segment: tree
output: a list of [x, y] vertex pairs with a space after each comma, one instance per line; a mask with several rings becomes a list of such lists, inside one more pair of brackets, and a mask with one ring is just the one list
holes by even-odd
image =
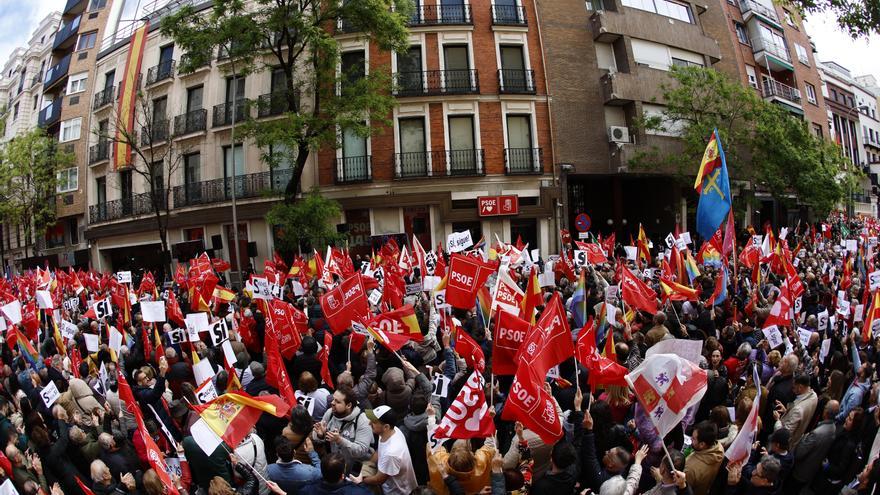
[[315, 248], [342, 241], [345, 237], [336, 231], [332, 221], [340, 216], [341, 208], [338, 202], [323, 197], [317, 189], [313, 189], [294, 204], [286, 203], [278, 203], [271, 208], [266, 217], [270, 225], [278, 226], [280, 230], [277, 241], [279, 249], [283, 252], [297, 252], [304, 243]]
[[23, 228], [25, 236], [25, 245], [33, 245], [37, 237], [44, 235], [48, 227], [54, 224], [56, 216], [55, 199], [58, 182], [58, 171], [75, 166], [75, 156], [58, 148], [57, 142], [46, 134], [42, 128], [36, 128], [5, 143], [0, 153], [0, 213], [10, 225]]
[[246, 3], [242, 0], [216, 0], [209, 14], [199, 15], [190, 5], [162, 19], [162, 31], [187, 53], [180, 70], [192, 70], [209, 62], [215, 48], [229, 60], [228, 71], [240, 77], [270, 67], [280, 69], [284, 75], [283, 90], [274, 92], [268, 100], [258, 102], [257, 107], [283, 108], [281, 118], [264, 121], [245, 120], [241, 133], [263, 149], [273, 148], [271, 167], [283, 161], [293, 164], [291, 178], [285, 190], [285, 201], [292, 204], [301, 188], [300, 181], [310, 152], [325, 146], [339, 146], [340, 129], [345, 129], [366, 137], [372, 132], [371, 124], [387, 124], [395, 102], [389, 91], [391, 84], [386, 71], [353, 71], [346, 74], [337, 70], [341, 52], [333, 33], [337, 25], [344, 25], [360, 32], [381, 50], [400, 51], [407, 46], [406, 22], [413, 8], [412, 0], [359, 0], [355, 1], [275, 0], [254, 0]]
[[[167, 232], [171, 208], [170, 198], [172, 179], [182, 165], [185, 155], [189, 153], [192, 147], [183, 145], [180, 141], [173, 139], [173, 133], [164, 108], [156, 110], [150, 90], [138, 90], [135, 99], [133, 124], [130, 129], [124, 119], [114, 107], [112, 118], [112, 125], [107, 125], [104, 132], [100, 127], [95, 132], [100, 142], [130, 146], [133, 158], [126, 168], [142, 178], [148, 190], [146, 198], [150, 212], [155, 220], [163, 252], [170, 252]], [[129, 201], [133, 204], [122, 205], [135, 211], [139, 206], [127, 198], [123, 198], [123, 202]], [[172, 273], [169, 258], [165, 257], [164, 265], [167, 274]], [[111, 155], [111, 164], [115, 158]]]
[[732, 178], [750, 179], [752, 183], [765, 189], [781, 202], [790, 204], [795, 196], [821, 214], [825, 214], [846, 197], [847, 185], [861, 172], [853, 171], [837, 146], [815, 136], [804, 121], [795, 117], [782, 107], [765, 101], [751, 88], [711, 68], [693, 67], [673, 67], [670, 73], [672, 82], [661, 87], [665, 108], [664, 114], [645, 117], [636, 125], [647, 131], [657, 131], [677, 135], [681, 141], [681, 152], [664, 153], [655, 148], [639, 153], [630, 165], [641, 169], [676, 168], [683, 181], [691, 184], [713, 129], [718, 129], [726, 156], [728, 169]]
[[880, 34], [880, 0], [785, 0], [784, 3], [798, 9], [803, 14], [829, 13], [836, 17], [839, 27], [850, 34], [853, 38], [862, 37], [867, 37], [873, 34]]

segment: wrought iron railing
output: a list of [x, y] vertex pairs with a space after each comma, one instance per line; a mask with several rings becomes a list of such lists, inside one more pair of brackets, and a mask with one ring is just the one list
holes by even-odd
[[440, 70], [405, 72], [396, 73], [396, 84], [394, 90], [396, 96], [459, 94], [479, 93], [479, 75], [477, 69], [463, 69], [459, 70]]
[[499, 92], [507, 94], [531, 94], [535, 93], [534, 70], [512, 69], [498, 69], [499, 85]]
[[135, 217], [154, 213], [155, 209], [164, 210], [166, 203], [166, 195], [164, 190], [156, 190], [155, 197], [149, 192], [133, 195], [127, 198], [123, 198], [89, 206], [89, 222], [93, 224]]
[[395, 153], [395, 178], [400, 179], [434, 176], [476, 176], [485, 175], [484, 154], [482, 149], [471, 149], [467, 150], [449, 150]]
[[527, 25], [526, 11], [523, 6], [509, 5], [496, 5], [492, 4], [491, 9], [493, 24], [498, 25], [510, 25], [523, 26]]
[[430, 25], [461, 25], [472, 24], [470, 5], [462, 3], [458, 5], [422, 5], [415, 10], [409, 21], [409, 26]]
[[231, 200], [234, 191], [236, 199], [243, 199], [259, 197], [266, 194], [276, 195], [284, 192], [292, 174], [289, 168], [243, 175], [239, 175], [234, 178], [222, 178], [175, 186], [173, 190], [174, 207], [178, 208], [223, 202]]
[[147, 72], [146, 84], [150, 85], [164, 80], [174, 78], [176, 63], [174, 60], [168, 60], [149, 68]]
[[764, 79], [763, 82], [763, 94], [765, 97], [776, 96], [794, 103], [800, 104], [801, 100], [801, 95], [799, 90], [776, 80]]
[[505, 148], [504, 152], [505, 156], [505, 172], [510, 175], [525, 174], [541, 174], [543, 171], [543, 154], [541, 148]]
[[115, 86], [112, 85], [101, 90], [96, 93], [94, 98], [93, 109], [95, 110], [109, 104], [113, 103], [114, 98], [115, 94]]
[[[277, 91], [259, 96], [257, 103], [257, 112], [258, 118], [261, 118], [279, 115], [286, 112], [289, 108], [288, 91]], [[298, 94], [294, 93], [294, 104], [297, 109], [299, 107]]]
[[110, 150], [111, 146], [108, 140], [104, 139], [100, 139], [98, 143], [94, 145], [89, 148], [89, 165], [94, 164], [104, 160], [109, 160]]
[[193, 133], [205, 131], [207, 127], [207, 109], [199, 109], [197, 110], [193, 110], [184, 114], [175, 116], [174, 121], [174, 136], [180, 136]]
[[161, 119], [153, 122], [150, 126], [142, 128], [141, 137], [141, 146], [149, 146], [164, 142], [169, 138], [169, 123], [168, 119]]
[[213, 106], [213, 113], [212, 126], [217, 127], [231, 125], [233, 121], [233, 112], [235, 122], [241, 122], [249, 118], [249, 103], [247, 99], [242, 98], [233, 103], [232, 101]]
[[365, 182], [372, 181], [371, 156], [355, 156], [351, 157], [336, 158], [335, 177], [336, 184], [343, 184]]

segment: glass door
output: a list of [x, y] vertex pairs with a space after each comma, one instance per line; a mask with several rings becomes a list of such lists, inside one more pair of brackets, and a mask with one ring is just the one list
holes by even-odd
[[534, 170], [535, 166], [533, 154], [530, 117], [525, 115], [507, 115], [507, 129], [508, 139], [507, 148], [508, 172], [529, 172]]
[[445, 90], [452, 93], [461, 92], [469, 92], [472, 88], [469, 60], [468, 45], [444, 45]]
[[478, 170], [476, 157], [477, 153], [475, 144], [474, 127], [474, 121], [473, 116], [454, 116], [449, 118], [449, 170], [452, 175], [471, 174], [476, 173]]
[[424, 92], [422, 66], [422, 52], [420, 46], [410, 46], [405, 53], [397, 53], [398, 75], [398, 90], [401, 95], [416, 94], [420, 94]]
[[425, 124], [424, 118], [415, 118], [399, 119], [400, 144], [399, 167], [399, 175], [402, 177], [413, 176], [427, 176], [428, 166], [426, 147]]
[[367, 151], [367, 138], [359, 135], [351, 129], [344, 129], [342, 139], [342, 153], [343, 157], [342, 170], [342, 179], [346, 181], [366, 180], [369, 176], [368, 169], [369, 159]]
[[[230, 199], [233, 193], [232, 188], [234, 183], [236, 197], [244, 197], [245, 192], [245, 181], [241, 178], [244, 174], [244, 163], [243, 146], [241, 144], [234, 146], [234, 154], [232, 147], [226, 145], [223, 149], [224, 153], [224, 178], [226, 199]], [[234, 165], [234, 174], [233, 171], [233, 163]]]

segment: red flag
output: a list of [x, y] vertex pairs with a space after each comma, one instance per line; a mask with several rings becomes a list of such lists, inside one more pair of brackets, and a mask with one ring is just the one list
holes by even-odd
[[773, 325], [780, 327], [786, 326], [790, 321], [790, 313], [791, 301], [789, 297], [787, 285], [783, 285], [779, 294], [771, 309], [770, 313], [766, 319], [763, 328], [769, 327]]
[[187, 280], [186, 271], [183, 264], [178, 264], [175, 272], [174, 279], [175, 283], [177, 283], [179, 287], [183, 288], [187, 288]]
[[485, 438], [495, 435], [495, 427], [493, 418], [488, 412], [488, 407], [483, 388], [483, 379], [479, 371], [473, 371], [458, 395], [452, 403], [434, 433], [434, 438], [445, 439], [449, 438], [456, 439]]
[[3, 452], [0, 452], [0, 466], [9, 478], [13, 480], [13, 474], [11, 462]]
[[[625, 377], [628, 372], [627, 368], [617, 363], [613, 358], [600, 355], [596, 347], [594, 322], [590, 320], [581, 331], [578, 337], [576, 352], [576, 358], [589, 372], [589, 382], [591, 386], [604, 385], [615, 385], [627, 387]], [[614, 341], [609, 334], [606, 344]]]
[[492, 363], [492, 370], [495, 375], [513, 375], [517, 372], [516, 355], [526, 335], [530, 331], [531, 325], [526, 321], [500, 307], [496, 312], [495, 329], [493, 340]]
[[490, 274], [497, 270], [498, 262], [485, 262], [474, 257], [454, 253], [451, 258], [450, 269], [446, 291], [446, 300], [451, 306], [461, 309], [469, 309], [474, 307], [476, 299], [476, 291], [484, 285]]
[[545, 391], [543, 386], [544, 380], [543, 375], [539, 375], [535, 369], [524, 363], [517, 368], [516, 374], [502, 412], [502, 418], [506, 420], [519, 420], [527, 428], [538, 434], [545, 444], [552, 445], [562, 437], [563, 430], [556, 403], [552, 396]]
[[191, 405], [193, 409], [197, 411], [206, 424], [234, 450], [251, 431], [262, 414], [267, 413], [279, 418], [287, 415], [290, 409], [290, 405], [277, 395], [262, 395], [258, 397], [253, 397], [244, 392], [228, 392], [203, 405]]
[[397, 334], [384, 331], [376, 326], [375, 319], [371, 319], [371, 320], [363, 322], [367, 331], [379, 344], [384, 346], [392, 352], [396, 352], [411, 340], [407, 335]]
[[587, 255], [587, 261], [592, 264], [606, 263], [608, 260], [606, 255], [601, 246], [595, 243], [584, 243], [579, 241], [575, 241], [579, 249], [585, 251]]
[[468, 366], [482, 373], [485, 369], [485, 358], [482, 349], [479, 345], [467, 332], [459, 327], [455, 333], [455, 348], [457, 353], [464, 358]]
[[167, 318], [181, 327], [185, 327], [185, 318], [175, 295], [173, 291], [168, 290], [168, 299], [166, 303]]
[[605, 252], [610, 254], [613, 256], [615, 246], [616, 242], [616, 233], [614, 232], [606, 238], [603, 242], [603, 247]]
[[571, 244], [572, 240], [572, 238], [569, 230], [565, 229], [560, 229], [560, 236], [563, 246], [567, 247]]
[[632, 307], [653, 314], [657, 313], [657, 295], [653, 290], [640, 280], [633, 275], [629, 269], [622, 265], [619, 271], [622, 296], [624, 301]]
[[[301, 324], [304, 314], [289, 304], [279, 299], [265, 300], [266, 332], [267, 340], [274, 340], [279, 349], [280, 354], [287, 359], [292, 359], [302, 343], [302, 333], [297, 328], [297, 319]], [[306, 319], [306, 334], [308, 329]]]
[[276, 340], [268, 337], [265, 341], [266, 361], [266, 382], [277, 389], [286, 402], [292, 407], [296, 406], [297, 402], [294, 391], [287, 373], [286, 368], [281, 356]]
[[521, 365], [523, 361], [530, 367], [535, 368], [539, 376], [545, 375], [551, 368], [572, 356], [574, 352], [574, 348], [567, 320], [566, 312], [562, 304], [560, 294], [555, 292], [536, 325], [532, 327], [524, 339], [516, 358]]
[[413, 306], [410, 303], [398, 309], [378, 314], [374, 318], [374, 323], [376, 327], [390, 333], [405, 335], [412, 340], [421, 342], [423, 338]]
[[95, 495], [93, 491], [87, 486], [83, 483], [79, 477], [75, 475], [74, 477], [77, 484], [83, 493], [85, 495]]
[[321, 377], [325, 384], [332, 390], [334, 387], [331, 374], [329, 370], [329, 353], [332, 343], [332, 334], [329, 332], [324, 332], [324, 342], [322, 347], [316, 356], [322, 364], [321, 371]]
[[351, 322], [368, 318], [370, 313], [361, 273], [355, 273], [354, 275], [342, 281], [339, 285], [322, 296], [320, 302], [325, 319], [334, 333], [339, 334], [351, 326]]

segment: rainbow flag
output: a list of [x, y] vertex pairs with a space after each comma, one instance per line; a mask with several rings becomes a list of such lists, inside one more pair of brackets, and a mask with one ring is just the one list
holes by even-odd
[[579, 275], [578, 281], [576, 285], [575, 290], [571, 299], [571, 304], [570, 308], [575, 326], [580, 328], [584, 326], [586, 322], [587, 313], [586, 309], [586, 288], [585, 273], [583, 269], [581, 269]]
[[702, 263], [706, 266], [711, 266], [717, 268], [721, 268], [721, 253], [710, 243], [706, 242], [701, 249], [698, 257], [702, 259]]
[[492, 299], [490, 295], [487, 287], [483, 286], [477, 291], [476, 300], [476, 310], [484, 329], [488, 331], [491, 314], [491, 303]]
[[689, 250], [686, 252], [685, 263], [685, 268], [687, 272], [689, 279], [689, 283], [693, 284], [694, 279], [700, 276], [700, 272], [696, 262]]
[[39, 353], [35, 349], [26, 336], [22, 334], [18, 328], [13, 328], [13, 335], [15, 336], [19, 350], [23, 357], [36, 369], [43, 369], [44, 364]]

